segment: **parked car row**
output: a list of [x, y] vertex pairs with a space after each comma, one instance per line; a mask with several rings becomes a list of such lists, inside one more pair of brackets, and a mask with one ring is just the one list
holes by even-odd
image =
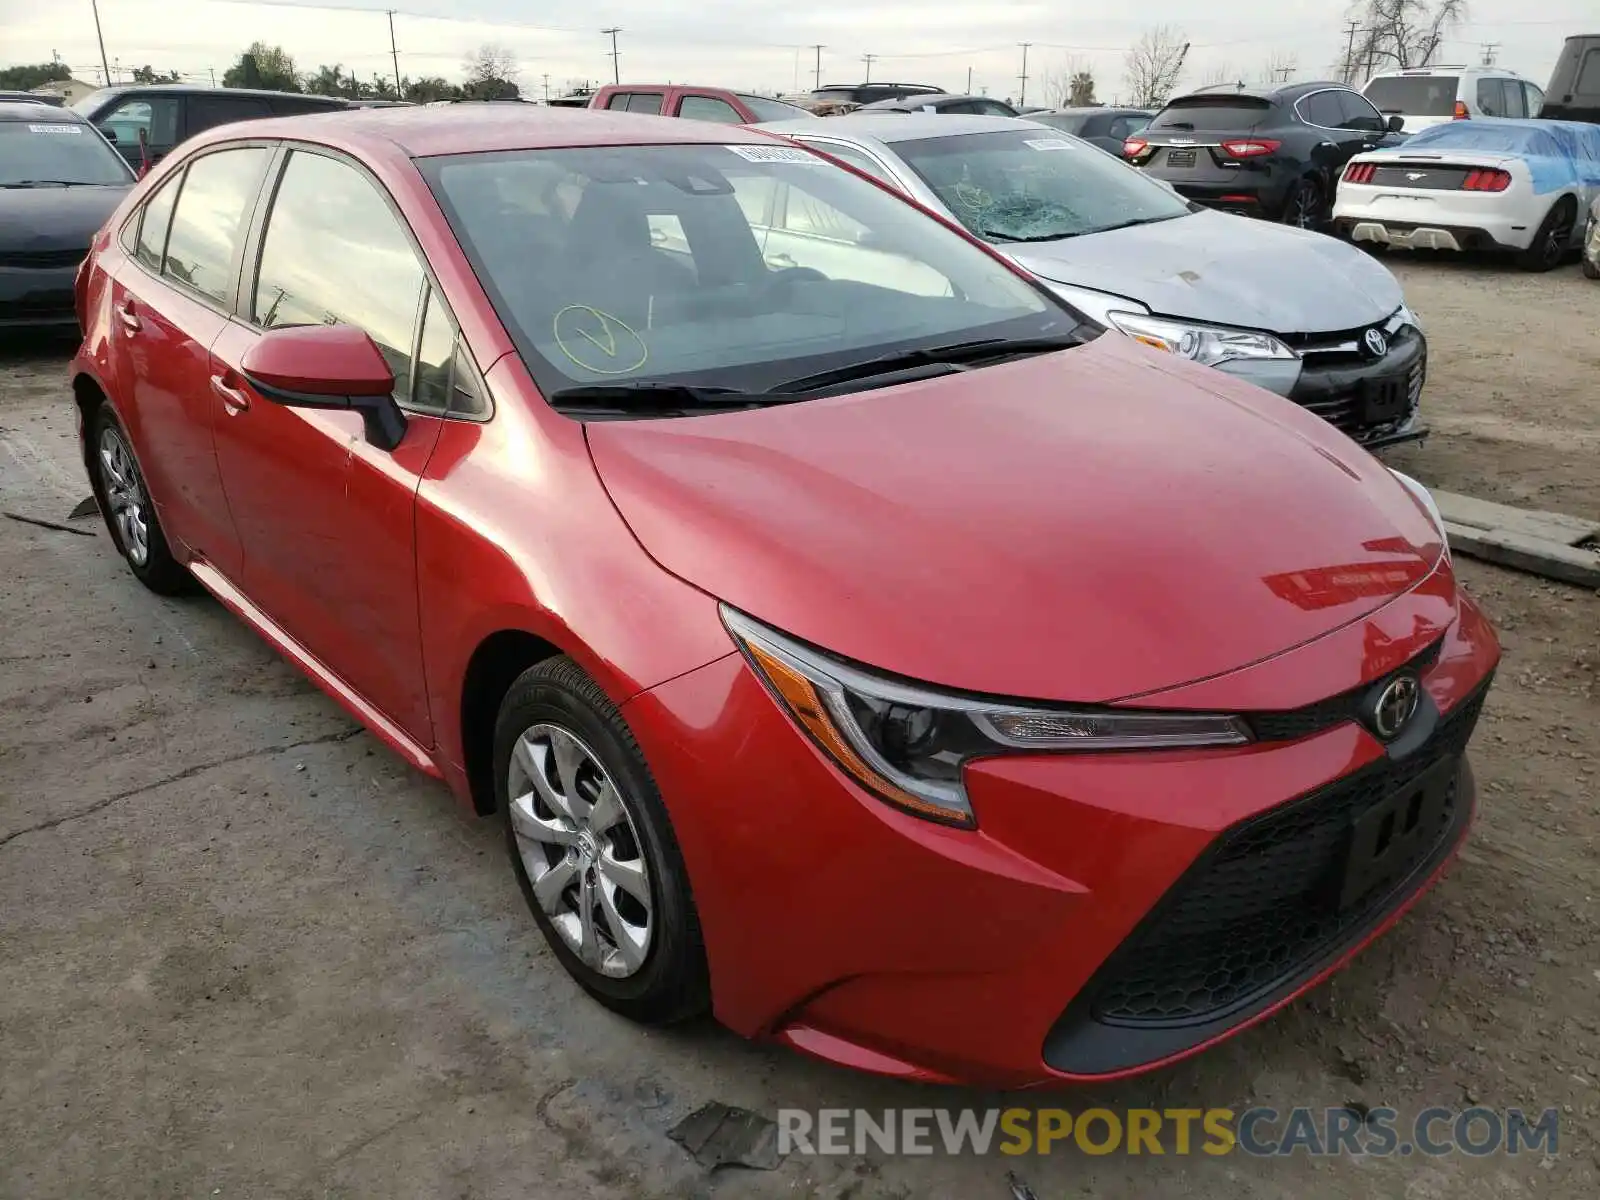
[[594, 998], [631, 1019], [661, 1023], [710, 1012], [738, 1033], [888, 1076], [1004, 1087], [1121, 1077], [1187, 1057], [1268, 1016], [1380, 935], [1435, 882], [1466, 836], [1477, 798], [1465, 752], [1500, 655], [1493, 631], [1454, 577], [1441, 518], [1422, 486], [1389, 470], [1310, 411], [1246, 381], [1285, 373], [1367, 377], [1394, 334], [1412, 363], [1355, 398], [1403, 420], [1423, 343], [1383, 265], [1334, 239], [1206, 212], [1070, 134], [1020, 120], [916, 113], [796, 122], [790, 136], [838, 130], [828, 153], [882, 168], [877, 180], [763, 129], [609, 113], [594, 118], [486, 105], [290, 117], [202, 132], [149, 172], [97, 236], [75, 288], [84, 339], [70, 371], [85, 467], [114, 544], [135, 577], [159, 593], [202, 585], [415, 767], [503, 826], [509, 865], [556, 960]]

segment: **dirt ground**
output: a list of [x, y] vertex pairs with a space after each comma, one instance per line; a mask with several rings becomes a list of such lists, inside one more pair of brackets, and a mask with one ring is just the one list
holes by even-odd
[[[525, 913], [493, 825], [465, 817], [442, 787], [414, 775], [213, 602], [159, 600], [135, 584], [93, 521], [78, 535], [0, 519], [0, 1195], [7, 1197], [671, 1197], [1008, 1200], [1010, 1167], [1040, 1198], [1361, 1199], [1600, 1195], [1600, 696], [1600, 596], [1467, 561], [1460, 572], [1499, 625], [1507, 656], [1474, 745], [1482, 814], [1466, 853], [1445, 882], [1349, 970], [1261, 1027], [1156, 1077], [1020, 1103], [1124, 1107], [1306, 1105], [1558, 1107], [1562, 1123], [1558, 1155], [1334, 1160], [1057, 1155], [1041, 1158], [791, 1157], [774, 1172], [702, 1171], [665, 1134], [682, 1115], [713, 1099], [772, 1113], [780, 1107], [994, 1106], [1012, 1098], [880, 1082], [741, 1041], [709, 1024], [662, 1034], [631, 1027], [588, 1002], [560, 970]], [[1391, 459], [1432, 486], [1600, 518], [1600, 291], [1571, 268], [1536, 277], [1493, 266], [1393, 260], [1432, 339], [1433, 368], [1425, 398], [1434, 438]], [[59, 352], [14, 349], [0, 359], [0, 510], [60, 521], [85, 494]]]

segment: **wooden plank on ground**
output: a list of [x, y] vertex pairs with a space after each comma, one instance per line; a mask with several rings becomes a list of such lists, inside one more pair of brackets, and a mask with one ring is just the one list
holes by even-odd
[[1446, 519], [1446, 532], [1453, 551], [1570, 583], [1600, 589], [1600, 552], [1504, 529], [1487, 530], [1454, 523]]
[[1433, 497], [1447, 523], [1482, 531], [1517, 534], [1523, 537], [1551, 541], [1569, 547], [1600, 535], [1600, 521], [1591, 521], [1563, 514], [1521, 509], [1442, 491], [1432, 491]]

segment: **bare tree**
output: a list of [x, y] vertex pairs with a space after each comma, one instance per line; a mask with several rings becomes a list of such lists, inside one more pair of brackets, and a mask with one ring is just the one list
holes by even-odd
[[1043, 82], [1044, 103], [1053, 108], [1089, 106], [1095, 104], [1094, 95], [1095, 86], [1089, 60], [1074, 55], [1063, 63], [1045, 69], [1040, 76]]
[[1292, 51], [1272, 50], [1258, 72], [1258, 81], [1263, 84], [1286, 83], [1292, 80], [1298, 69], [1298, 55]]
[[474, 98], [483, 99], [513, 98], [518, 95], [516, 81], [520, 72], [517, 56], [508, 46], [496, 43], [484, 43], [464, 60], [462, 67], [466, 80], [466, 92]]
[[1189, 44], [1180, 31], [1172, 26], [1162, 25], [1145, 31], [1135, 45], [1126, 53], [1124, 61], [1125, 81], [1131, 93], [1130, 104], [1143, 107], [1159, 107], [1165, 103], [1176, 86], [1186, 60]]
[[1354, 39], [1347, 42], [1347, 52], [1342, 77], [1351, 82], [1361, 82], [1380, 69], [1424, 66], [1431, 63], [1447, 33], [1462, 23], [1467, 17], [1467, 0], [1356, 0], [1350, 10], [1350, 19], [1358, 23]]
[[1240, 81], [1241, 76], [1231, 63], [1225, 61], [1208, 68], [1204, 73], [1201, 80], [1202, 85], [1208, 85], [1231, 84]]

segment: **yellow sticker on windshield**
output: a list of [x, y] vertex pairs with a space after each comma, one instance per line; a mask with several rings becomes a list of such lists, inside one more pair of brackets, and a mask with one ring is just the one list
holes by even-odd
[[640, 335], [629, 325], [617, 317], [587, 305], [570, 305], [558, 310], [553, 319], [553, 331], [557, 345], [568, 358], [584, 370], [601, 375], [627, 375], [641, 368], [649, 358], [648, 347]]

